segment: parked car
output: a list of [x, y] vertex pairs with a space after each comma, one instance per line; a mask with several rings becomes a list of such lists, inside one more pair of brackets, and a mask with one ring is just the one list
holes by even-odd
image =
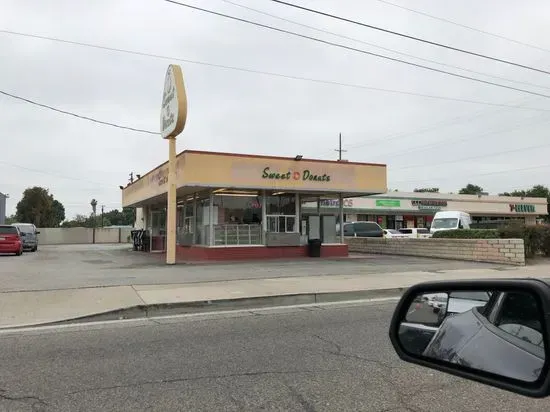
[[[344, 236], [351, 237], [384, 237], [384, 233], [382, 227], [375, 222], [364, 221], [362, 222], [350, 222], [344, 223]], [[337, 228], [338, 233], [340, 228]]]
[[402, 228], [398, 231], [403, 234], [407, 237], [414, 238], [428, 238], [432, 236], [430, 232], [427, 228]]
[[13, 226], [17, 227], [19, 230], [22, 238], [24, 250], [29, 250], [33, 252], [38, 251], [38, 236], [39, 232], [34, 224], [28, 223], [14, 223]]
[[385, 239], [386, 238], [405, 238], [408, 236], [395, 229], [384, 229], [383, 231]]
[[10, 225], [0, 225], [0, 253], [5, 254], [14, 254], [20, 256], [23, 252], [23, 244], [19, 230], [16, 226]]

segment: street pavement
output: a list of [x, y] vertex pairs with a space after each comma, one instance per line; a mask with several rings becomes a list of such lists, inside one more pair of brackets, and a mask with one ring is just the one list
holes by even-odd
[[[423, 281], [435, 280], [513, 277], [548, 277], [549, 265], [522, 267], [491, 265], [418, 258], [364, 256], [345, 259], [302, 259], [290, 261], [270, 261], [224, 264], [166, 266], [159, 262], [157, 256], [129, 251], [128, 246], [83, 245], [73, 246], [41, 247], [39, 252], [18, 257], [4, 256], [0, 258], [0, 328], [51, 323], [118, 311], [139, 310], [132, 316], [146, 316], [142, 309], [158, 305], [164, 309], [168, 304], [172, 310], [175, 304], [199, 304], [202, 311], [205, 304], [225, 302], [236, 306], [235, 299], [264, 299], [263, 305], [292, 304], [336, 300], [348, 300], [372, 296], [372, 290], [386, 296], [398, 296], [402, 289]], [[270, 301], [277, 298], [278, 303]]]
[[77, 326], [73, 325], [55, 328], [39, 328], [31, 331], [0, 333], [0, 411], [70, 412], [119, 411], [349, 411], [404, 412], [545, 411], [549, 410], [550, 400], [535, 400], [402, 362], [395, 355], [388, 340], [388, 325], [396, 301], [385, 301], [350, 304], [279, 308]]
[[489, 264], [400, 256], [368, 255], [356, 255], [350, 258], [328, 259], [305, 258], [292, 260], [268, 260], [233, 263], [187, 264], [168, 266], [163, 263], [160, 255], [131, 251], [130, 245], [61, 245], [57, 246], [41, 246], [37, 253], [24, 253], [21, 257], [9, 256], [0, 256], [0, 291], [43, 290], [105, 286], [166, 284], [287, 277], [295, 276], [352, 275], [396, 273], [422, 270], [429, 273], [443, 270], [464, 269], [513, 268], [496, 264]]

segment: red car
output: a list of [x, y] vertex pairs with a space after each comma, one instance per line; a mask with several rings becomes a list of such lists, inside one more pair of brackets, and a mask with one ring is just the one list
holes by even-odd
[[0, 254], [14, 254], [20, 256], [23, 252], [23, 244], [19, 230], [15, 226], [7, 225], [0, 225]]

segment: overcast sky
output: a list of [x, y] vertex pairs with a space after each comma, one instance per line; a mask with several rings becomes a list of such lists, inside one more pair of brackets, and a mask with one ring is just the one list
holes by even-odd
[[[404, 190], [430, 186], [452, 193], [472, 181], [491, 193], [549, 183], [550, 99], [452, 77], [256, 27], [157, 0], [47, 0], [0, 0], [0, 29], [174, 57], [170, 60], [120, 53], [4, 33], [0, 33], [0, 90], [92, 118], [158, 132], [161, 96], [167, 64], [180, 63], [184, 71], [189, 103], [188, 124], [178, 141], [178, 150], [192, 149], [337, 159], [338, 132], [344, 136], [345, 159], [388, 164], [389, 188]], [[0, 95], [0, 192], [9, 193], [8, 214], [13, 213], [24, 189], [36, 185], [45, 186], [66, 207], [67, 217], [91, 212], [90, 201], [93, 197], [108, 208], [120, 208], [121, 196], [118, 186], [127, 182], [130, 171], [143, 174], [167, 159], [167, 144], [158, 136], [122, 130], [77, 119]], [[388, 5], [378, 0], [291, 0], [296, 3], [416, 36], [550, 71], [550, 1], [492, 0], [488, 1], [388, 0], [393, 3], [542, 48], [519, 44]], [[217, 0], [181, 0], [191, 4], [378, 53], [550, 95], [550, 75], [465, 55], [276, 4], [268, 0], [230, 0], [271, 14], [359, 40], [355, 41], [316, 31]], [[530, 108], [508, 108], [289, 79], [180, 61], [175, 58], [281, 74], [421, 94]], [[438, 62], [534, 85], [519, 84], [431, 63], [378, 49], [376, 45]]]

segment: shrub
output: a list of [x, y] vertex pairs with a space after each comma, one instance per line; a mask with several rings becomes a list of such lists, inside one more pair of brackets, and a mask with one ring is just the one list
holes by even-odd
[[443, 238], [466, 239], [495, 239], [499, 238], [499, 232], [495, 229], [460, 229], [458, 230], [450, 230], [438, 231], [433, 234], [433, 238]]
[[524, 240], [525, 254], [526, 257], [532, 257], [539, 254], [543, 254], [550, 257], [550, 226], [546, 225], [533, 225], [527, 226], [515, 223], [498, 229], [500, 238], [506, 238], [510, 239], [515, 238], [519, 238]]

